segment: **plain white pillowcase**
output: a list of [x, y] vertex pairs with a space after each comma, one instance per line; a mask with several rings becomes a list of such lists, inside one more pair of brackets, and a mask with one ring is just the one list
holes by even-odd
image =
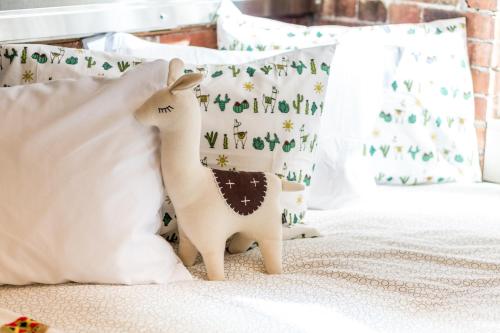
[[23, 285], [33, 283], [56, 284], [70, 281], [86, 283], [132, 284], [159, 283], [192, 279], [180, 262], [169, 243], [157, 234], [162, 222], [158, 213], [163, 199], [163, 188], [159, 164], [159, 141], [155, 131], [138, 123], [133, 114], [150, 96], [166, 84], [167, 62], [158, 61], [139, 66], [119, 79], [110, 80], [90, 78], [57, 81], [0, 89], [0, 249], [0, 284]]
[[[332, 209], [355, 203], [366, 195], [370, 195], [375, 186], [372, 168], [359, 158], [363, 141], [372, 127], [382, 103], [382, 94], [383, 68], [379, 65], [385, 51], [376, 41], [368, 40], [359, 35], [349, 34], [344, 43], [338, 44], [332, 65], [329, 85], [325, 102], [325, 112], [322, 119], [322, 128], [316, 168], [312, 182], [308, 204], [310, 208], [323, 209]], [[186, 63], [199, 64], [236, 64], [264, 58], [285, 52], [283, 51], [249, 52], [241, 51], [224, 51], [192, 46], [176, 46], [150, 42], [126, 33], [110, 33], [84, 40], [85, 47], [90, 49], [149, 59], [159, 59], [170, 60], [177, 57], [183, 59]]]

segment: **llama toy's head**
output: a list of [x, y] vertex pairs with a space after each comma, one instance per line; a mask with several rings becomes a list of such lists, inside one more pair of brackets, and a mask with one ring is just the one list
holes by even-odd
[[199, 73], [184, 74], [184, 63], [178, 58], [170, 60], [167, 87], [160, 90], [151, 97], [136, 111], [135, 115], [138, 121], [145, 125], [158, 127], [161, 130], [171, 130], [184, 124], [189, 122], [196, 121], [196, 117], [200, 117], [200, 110], [198, 101], [192, 89], [202, 81], [203, 75]]

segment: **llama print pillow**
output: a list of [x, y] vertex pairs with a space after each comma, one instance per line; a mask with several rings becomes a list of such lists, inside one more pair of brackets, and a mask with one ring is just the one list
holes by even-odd
[[[282, 221], [287, 228], [283, 231], [286, 238], [317, 236], [316, 230], [303, 226], [307, 205], [308, 188], [311, 184], [315, 167], [315, 155], [318, 144], [321, 117], [324, 111], [324, 102], [329, 79], [330, 65], [335, 50], [334, 46], [313, 48], [281, 54], [273, 57], [237, 65], [226, 65], [187, 66], [187, 72], [199, 72], [205, 74], [205, 80], [194, 89], [202, 114], [201, 162], [205, 165], [217, 169], [243, 171], [264, 171], [273, 172], [281, 178], [306, 185], [306, 191], [283, 193], [283, 210]], [[174, 216], [173, 208], [166, 205], [165, 223]]]

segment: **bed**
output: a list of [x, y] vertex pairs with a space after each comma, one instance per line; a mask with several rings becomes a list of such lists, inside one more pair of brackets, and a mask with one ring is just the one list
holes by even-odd
[[75, 285], [14, 287], [0, 287], [0, 308], [30, 316], [65, 332], [278, 332], [500, 332], [500, 185], [483, 183], [466, 185], [454, 184], [411, 187], [378, 187], [377, 192], [361, 203], [335, 211], [309, 211], [308, 219], [322, 231], [323, 237], [286, 241], [284, 245], [284, 275], [270, 276], [264, 273], [258, 248], [243, 254], [227, 255], [225, 265], [227, 282], [206, 282], [204, 264], [200, 262], [190, 269], [196, 280], [165, 285], [121, 286]]

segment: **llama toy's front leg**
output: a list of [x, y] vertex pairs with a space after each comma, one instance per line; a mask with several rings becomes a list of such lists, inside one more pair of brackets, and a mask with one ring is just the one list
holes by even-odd
[[258, 241], [259, 248], [263, 257], [264, 263], [266, 270], [269, 274], [282, 274], [282, 239], [277, 239], [275, 240], [262, 240]]
[[223, 281], [225, 277], [224, 274], [224, 246], [221, 251], [212, 251], [205, 253], [202, 252], [202, 256], [207, 270], [208, 279], [212, 281]]
[[198, 250], [196, 248], [192, 243], [187, 237], [180, 227], [178, 228], [179, 232], [179, 257], [185, 266], [189, 267], [190, 266], [194, 265], [196, 259], [198, 254]]

